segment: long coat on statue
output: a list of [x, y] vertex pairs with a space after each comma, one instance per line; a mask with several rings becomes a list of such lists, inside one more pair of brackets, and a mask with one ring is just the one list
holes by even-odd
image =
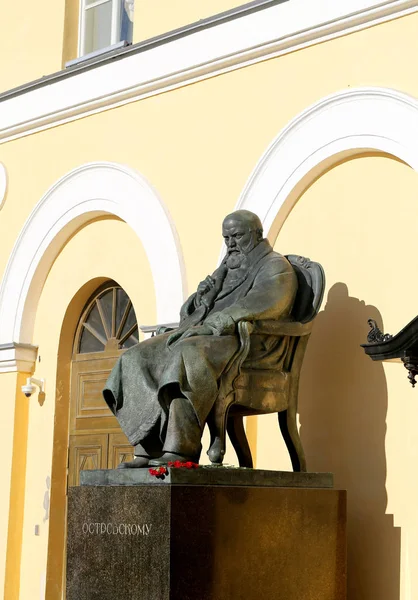
[[[170, 406], [166, 391], [174, 386], [191, 402], [202, 429], [217, 396], [220, 377], [239, 351], [240, 341], [237, 331], [237, 322], [264, 319], [283, 319], [290, 315], [297, 288], [297, 277], [292, 267], [285, 257], [273, 251], [268, 241], [264, 239], [247, 255], [243, 265], [236, 269], [228, 269], [225, 260], [212, 276], [216, 285], [198, 301], [194, 293], [181, 308], [181, 319], [179, 329], [174, 332], [175, 337], [190, 327], [203, 324], [210, 328], [212, 335], [199, 335], [168, 342], [173, 332], [164, 333], [146, 340], [126, 351], [119, 359], [108, 379], [103, 394], [108, 405], [117, 418], [130, 443], [135, 445], [156, 437], [163, 438]], [[281, 367], [290, 340], [286, 337], [252, 335], [249, 355], [243, 365], [258, 368]]]

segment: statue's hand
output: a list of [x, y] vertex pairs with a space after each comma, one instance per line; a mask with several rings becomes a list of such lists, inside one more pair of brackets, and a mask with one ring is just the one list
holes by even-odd
[[188, 330], [184, 328], [180, 328], [176, 330], [175, 330], [168, 338], [166, 343], [167, 347], [178, 340], [186, 331]]
[[192, 327], [190, 328], [182, 335], [181, 339], [185, 339], [190, 337], [204, 335], [213, 335], [213, 330], [208, 326], [203, 324], [203, 325]]
[[169, 346], [176, 341], [180, 341], [187, 338], [195, 336], [208, 335], [213, 335], [213, 330], [209, 326], [203, 325], [198, 326], [194, 326], [189, 328], [185, 330], [178, 330], [171, 335], [169, 337], [167, 341], [167, 346]]
[[195, 302], [196, 306], [200, 306], [202, 296], [209, 291], [214, 287], [215, 283], [214, 279], [210, 276], [208, 275], [205, 279], [199, 283], [197, 290]]
[[155, 335], [156, 336], [161, 335], [168, 332], [169, 331], [173, 331], [173, 328], [172, 328], [165, 326], [159, 326], [156, 328]]

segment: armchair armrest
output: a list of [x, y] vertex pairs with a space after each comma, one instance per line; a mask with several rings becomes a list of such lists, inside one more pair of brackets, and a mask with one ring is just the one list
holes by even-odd
[[303, 323], [294, 321], [276, 320], [267, 319], [263, 320], [259, 320], [254, 322], [253, 334], [260, 334], [280, 336], [289, 336], [299, 337], [311, 334], [312, 326], [313, 326], [313, 321]]
[[179, 323], [168, 323], [166, 324], [160, 324], [148, 326], [146, 325], [139, 325], [139, 327], [144, 334], [153, 337], [154, 335], [158, 335], [167, 331], [171, 331], [175, 329], [179, 326]]

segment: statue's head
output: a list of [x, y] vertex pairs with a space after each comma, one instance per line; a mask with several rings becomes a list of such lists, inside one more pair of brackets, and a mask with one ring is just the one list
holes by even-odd
[[238, 210], [226, 216], [223, 222], [222, 228], [222, 232], [227, 249], [227, 258], [226, 263], [228, 267], [233, 269], [241, 266], [247, 254], [257, 246], [263, 238], [263, 230], [261, 222], [257, 215], [247, 210]]

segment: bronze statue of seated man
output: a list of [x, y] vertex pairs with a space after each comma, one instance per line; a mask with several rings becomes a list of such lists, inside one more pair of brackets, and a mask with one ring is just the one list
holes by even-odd
[[[222, 232], [227, 249], [225, 258], [215, 272], [200, 283], [196, 291], [181, 308], [179, 328], [145, 340], [126, 351], [119, 359], [108, 379], [103, 394], [106, 402], [117, 418], [130, 443], [134, 446], [134, 461], [120, 464], [120, 468], [134, 468], [162, 464], [176, 460], [198, 462], [201, 450], [201, 437], [205, 423], [217, 397], [220, 378], [239, 352], [240, 341], [237, 329], [238, 322], [265, 319], [283, 319], [289, 317], [297, 290], [297, 277], [288, 260], [274, 251], [264, 236], [260, 219], [252, 212], [240, 210], [229, 214], [223, 221]], [[289, 339], [285, 337], [253, 335], [251, 341], [251, 349], [244, 364], [254, 368], [280, 367], [285, 357]]]

